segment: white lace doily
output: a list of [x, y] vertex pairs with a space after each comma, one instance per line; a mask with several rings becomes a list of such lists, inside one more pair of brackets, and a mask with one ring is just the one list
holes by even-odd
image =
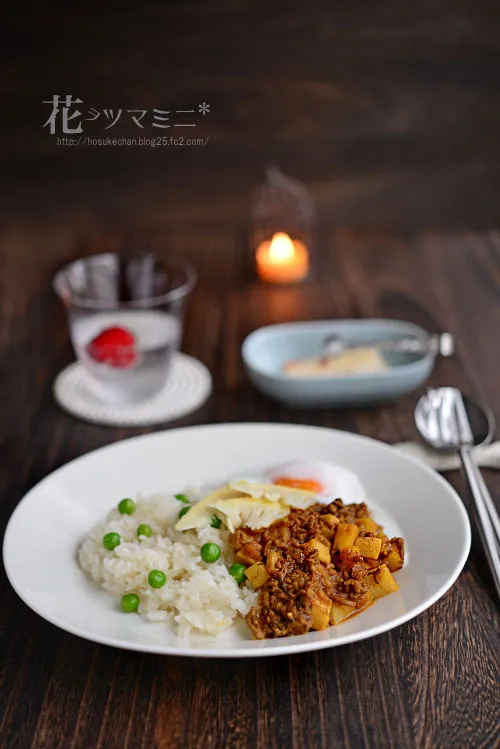
[[144, 426], [167, 422], [184, 416], [200, 407], [210, 395], [212, 386], [211, 376], [207, 368], [197, 359], [177, 352], [173, 357], [170, 374], [165, 388], [157, 395], [146, 401], [132, 404], [108, 404], [98, 399], [89, 386], [89, 377], [81, 362], [72, 363], [58, 375], [54, 383], [54, 395], [57, 402], [68, 412], [84, 420], [99, 424], [121, 426]]

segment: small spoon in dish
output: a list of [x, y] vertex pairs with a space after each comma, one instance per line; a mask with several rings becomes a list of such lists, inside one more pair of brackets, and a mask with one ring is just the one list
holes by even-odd
[[440, 334], [429, 335], [425, 342], [415, 337], [406, 336], [397, 338], [389, 338], [362, 344], [351, 341], [338, 334], [328, 335], [323, 342], [323, 355], [331, 357], [336, 357], [341, 355], [347, 350], [364, 346], [370, 346], [384, 352], [406, 353], [420, 355], [431, 353], [435, 355], [439, 354], [445, 357], [452, 356], [455, 349], [453, 335], [445, 332]]

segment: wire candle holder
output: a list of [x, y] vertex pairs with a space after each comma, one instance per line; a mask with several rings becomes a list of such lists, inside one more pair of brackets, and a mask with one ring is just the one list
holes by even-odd
[[265, 183], [257, 190], [254, 196], [251, 211], [250, 246], [253, 260], [258, 277], [265, 282], [277, 284], [300, 283], [308, 277], [311, 271], [312, 252], [316, 221], [316, 210], [310, 193], [302, 182], [283, 174], [277, 167], [271, 167], [266, 170]]

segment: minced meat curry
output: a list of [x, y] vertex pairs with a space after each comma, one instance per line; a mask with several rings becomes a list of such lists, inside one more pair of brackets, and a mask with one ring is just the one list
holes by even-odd
[[343, 505], [342, 500], [338, 499], [328, 505], [316, 504], [306, 509], [295, 509], [286, 517], [265, 528], [257, 530], [242, 527], [230, 535], [229, 543], [235, 553], [235, 561], [248, 565], [245, 574], [254, 588], [259, 590], [258, 601], [245, 618], [255, 640], [303, 634], [311, 630], [320, 630], [340, 622], [360, 612], [377, 599], [399, 589], [392, 573], [403, 567], [404, 560], [404, 543], [402, 538], [388, 538], [381, 527], [369, 515], [366, 503]]

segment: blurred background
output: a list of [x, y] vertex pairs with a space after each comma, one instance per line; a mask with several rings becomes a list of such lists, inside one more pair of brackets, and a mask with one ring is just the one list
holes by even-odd
[[[498, 6], [486, 0], [408, 3], [355, 1], [334, 8], [330, 2], [270, 3], [218, 0], [209, 5], [199, 2], [93, 9], [83, 2], [35, 9], [11, 8], [4, 22], [1, 137], [1, 253], [4, 283], [12, 272], [7, 263], [15, 258], [16, 273], [51, 269], [89, 246], [98, 250], [130, 237], [166, 242], [176, 253], [194, 261], [203, 275], [210, 278], [211, 256], [227, 256], [227, 274], [236, 272], [251, 192], [263, 180], [263, 167], [271, 162], [308, 184], [319, 210], [320, 226], [405, 233], [432, 230], [483, 229], [497, 225], [500, 200], [500, 57], [498, 53]], [[45, 126], [55, 94], [78, 98], [84, 137], [150, 137], [181, 134], [208, 139], [205, 146], [58, 146], [62, 123], [59, 114], [56, 135]], [[151, 111], [195, 110], [195, 128], [153, 128]], [[125, 110], [149, 110], [142, 130]], [[124, 112], [113, 128], [103, 111]], [[205, 116], [197, 110], [203, 102], [210, 106]]]

